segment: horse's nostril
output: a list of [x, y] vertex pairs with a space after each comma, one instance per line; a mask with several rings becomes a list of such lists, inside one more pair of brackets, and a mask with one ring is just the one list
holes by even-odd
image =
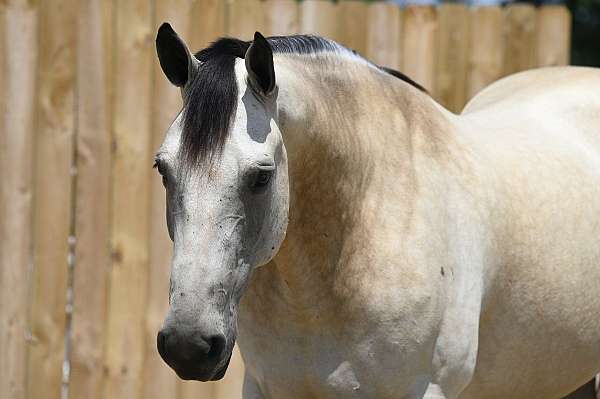
[[209, 359], [210, 358], [219, 358], [221, 355], [225, 347], [225, 337], [222, 335], [214, 335], [208, 339], [208, 342], [210, 346], [210, 350], [208, 354]]
[[161, 357], [165, 358], [167, 353], [166, 348], [166, 335], [161, 329], [157, 335], [157, 347], [158, 351], [161, 356]]

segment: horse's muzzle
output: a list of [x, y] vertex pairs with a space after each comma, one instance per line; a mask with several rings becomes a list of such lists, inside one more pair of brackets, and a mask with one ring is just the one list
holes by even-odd
[[[177, 374], [181, 379], [188, 380], [208, 381], [221, 379], [224, 375], [230, 360], [222, 362], [227, 342], [225, 336], [221, 334], [216, 334], [208, 336], [202, 336], [199, 332], [187, 333], [171, 327], [167, 327], [160, 331], [157, 336], [157, 349], [162, 358]], [[225, 365], [218, 367], [221, 363]]]

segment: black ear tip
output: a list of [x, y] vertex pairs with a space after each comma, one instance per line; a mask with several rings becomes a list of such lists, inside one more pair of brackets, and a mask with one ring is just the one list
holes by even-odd
[[254, 39], [255, 41], [259, 40], [259, 41], [261, 40], [266, 41], [265, 37], [259, 32], [257, 30], [254, 35]]
[[168, 22], [163, 22], [160, 27], [159, 30], [159, 32], [174, 32], [173, 28], [171, 26]]
[[175, 31], [173, 29], [169, 23], [165, 22], [159, 27], [157, 35], [157, 39], [162, 36], [169, 36], [176, 35]]

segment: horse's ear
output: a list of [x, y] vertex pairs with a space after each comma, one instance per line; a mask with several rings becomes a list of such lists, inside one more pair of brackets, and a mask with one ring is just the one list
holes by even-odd
[[258, 89], [262, 90], [263, 94], [269, 95], [275, 87], [275, 75], [273, 61], [273, 53], [270, 45], [261, 33], [255, 31], [254, 39], [247, 51], [245, 55], [245, 63], [249, 78], [254, 86]]
[[183, 87], [191, 78], [197, 70], [200, 62], [192, 55], [184, 42], [171, 27], [169, 23], [163, 23], [159, 28], [156, 39], [156, 45], [159, 62], [164, 73], [171, 83], [179, 87]]

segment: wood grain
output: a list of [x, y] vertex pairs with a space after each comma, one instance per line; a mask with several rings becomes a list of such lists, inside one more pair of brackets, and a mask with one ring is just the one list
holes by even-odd
[[505, 9], [504, 28], [505, 41], [504, 52], [504, 64], [503, 75], [507, 75], [535, 67], [536, 60], [536, 50], [537, 16], [535, 7], [530, 4], [517, 3], [508, 5]]
[[253, 40], [254, 34], [257, 31], [261, 32], [266, 31], [266, 8], [264, 4], [261, 0], [229, 0], [227, 3], [227, 13], [228, 17], [226, 30], [226, 34], [231, 37], [238, 38], [244, 40]]
[[562, 5], [544, 5], [539, 7], [537, 13], [538, 17], [537, 32], [536, 37], [537, 41], [536, 66], [547, 66], [568, 65], [570, 58], [570, 45], [571, 17], [567, 8]]
[[342, 41], [343, 36], [341, 20], [338, 16], [339, 10], [338, 6], [333, 2], [317, 0], [306, 0], [300, 3], [300, 32], [304, 34], [312, 34], [319, 35], [337, 41]]
[[341, 38], [341, 44], [358, 53], [363, 56], [366, 56], [367, 46], [367, 22], [368, 4], [360, 0], [346, 0], [338, 4], [341, 26], [342, 33]]
[[147, 296], [149, 257], [150, 174], [152, 170], [151, 131], [151, 105], [152, 59], [154, 51], [154, 34], [151, 30], [151, 2], [147, 0], [133, 0], [116, 3], [116, 31], [114, 77], [114, 111], [112, 117], [113, 142], [112, 152], [111, 239], [112, 262], [110, 273], [108, 307], [108, 323], [106, 335], [104, 394], [107, 399], [133, 399], [141, 397], [143, 381], [145, 325], [145, 313]]
[[466, 102], [466, 88], [467, 84], [470, 19], [469, 9], [463, 4], [444, 3], [438, 6], [438, 36], [436, 63], [436, 98], [439, 102], [450, 110], [457, 113], [461, 111]]
[[32, 281], [29, 311], [32, 344], [28, 356], [28, 398], [60, 397], [62, 386], [62, 365], [65, 353], [66, 315], [66, 295], [69, 276], [68, 260], [69, 248], [69, 236], [71, 232], [73, 147], [75, 131], [75, 113], [76, 32], [77, 2], [73, 0], [57, 0], [52, 2], [40, 2], [38, 12], [39, 30], [38, 78], [35, 140], [34, 235]]
[[73, 398], [101, 399], [104, 370], [103, 360], [105, 344], [104, 336], [106, 331], [108, 275], [110, 267], [110, 214], [111, 144], [110, 119], [112, 107], [111, 96], [114, 36], [115, 32], [112, 3], [100, 0], [81, 0], [78, 7], [77, 42], [77, 118], [76, 163], [77, 167], [75, 213], [75, 265], [73, 273], [73, 310], [71, 343], [69, 395]]
[[375, 2], [369, 5], [367, 16], [367, 47], [366, 54], [369, 59], [377, 64], [399, 70], [401, 66], [402, 42], [402, 9], [395, 4], [382, 2]]
[[[192, 6], [191, 14], [192, 20], [190, 32], [182, 32], [177, 26], [173, 26], [175, 30], [181, 33], [183, 38], [192, 52], [195, 52], [206, 47], [212, 42], [225, 35], [226, 27], [226, 1], [220, 0], [194, 0]], [[189, 34], [191, 37], [183, 37]]]
[[34, 131], [36, 87], [37, 43], [37, 3], [32, 1], [9, 1], [3, 6], [3, 52], [1, 56], [3, 64], [3, 94], [6, 98], [2, 120], [2, 132], [0, 136], [0, 166], [4, 172], [0, 193], [0, 286], [0, 352], [2, 356], [0, 363], [0, 393], [7, 398], [22, 399], [26, 397], [26, 363], [29, 335], [27, 323], [29, 284], [32, 244], [32, 216]]
[[435, 83], [436, 81], [435, 72], [437, 47], [437, 11], [435, 7], [431, 6], [409, 6], [404, 9], [402, 68], [402, 71], [435, 95], [436, 91]]
[[264, 34], [268, 36], [273, 36], [290, 35], [299, 33], [300, 27], [300, 21], [299, 6], [297, 0], [265, 0], [263, 4], [265, 12], [265, 30]]
[[503, 72], [504, 47], [503, 28], [503, 11], [500, 7], [494, 6], [487, 6], [485, 7], [478, 7], [471, 10], [471, 24], [469, 44], [469, 66], [467, 82], [467, 99], [471, 98], [482, 89], [501, 77]]

